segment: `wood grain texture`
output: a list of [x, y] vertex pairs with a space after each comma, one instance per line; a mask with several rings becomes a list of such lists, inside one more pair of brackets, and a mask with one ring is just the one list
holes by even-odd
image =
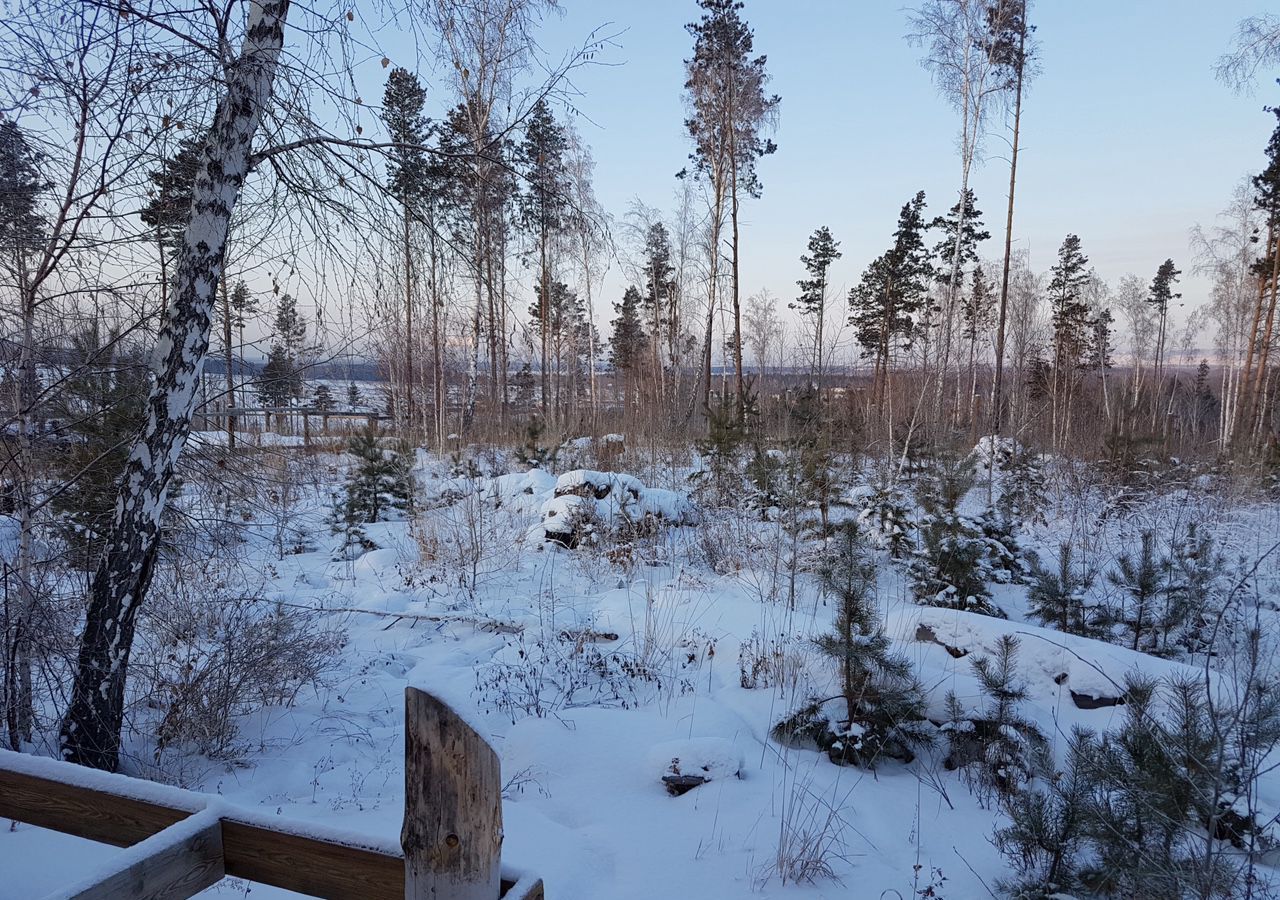
[[184, 810], [159, 805], [95, 789], [65, 784], [59, 781], [34, 775], [11, 772], [0, 768], [0, 818], [7, 818], [116, 846], [129, 846], [146, 839], [185, 818], [200, 807]]
[[490, 744], [445, 703], [423, 691], [409, 686], [406, 691], [405, 762], [406, 795], [402, 839], [405, 861], [404, 897], [408, 900], [492, 900], [500, 895], [500, 861], [502, 838], [500, 761]]
[[[234, 809], [227, 809], [219, 824], [224, 874], [317, 897], [368, 900], [400, 900], [405, 897], [460, 898], [543, 900], [542, 884], [534, 878], [499, 877], [502, 835], [500, 764], [490, 745], [445, 705], [413, 688], [407, 694], [407, 717], [416, 724], [406, 731], [406, 783], [410, 787], [402, 838], [419, 849], [413, 863], [401, 854], [349, 845], [323, 837], [307, 835], [305, 823], [281, 824], [279, 831], [259, 819], [238, 819]], [[210, 796], [171, 788], [151, 800], [137, 799], [128, 779], [111, 784], [84, 785], [81, 767], [58, 763], [51, 767], [55, 772], [66, 766], [65, 782], [41, 768], [41, 775], [6, 767], [0, 755], [0, 819], [11, 819], [116, 846], [131, 846], [157, 835], [207, 806]], [[409, 873], [416, 868], [426, 880], [414, 881]]]
[[45, 900], [145, 900], [185, 900], [224, 878], [221, 822], [215, 819], [194, 833], [185, 831], [179, 836], [166, 840], [168, 830], [160, 832], [147, 840], [149, 855], [124, 869], [110, 874], [91, 886], [65, 894], [56, 893]]
[[223, 840], [227, 874], [328, 900], [346, 900], [350, 898], [367, 898], [371, 900], [404, 900], [404, 863], [400, 856], [272, 830], [257, 825], [223, 819]]

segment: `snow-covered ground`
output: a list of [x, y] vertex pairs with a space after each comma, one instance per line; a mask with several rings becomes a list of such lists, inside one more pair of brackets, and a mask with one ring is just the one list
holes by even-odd
[[[887, 761], [874, 772], [834, 765], [820, 752], [784, 747], [769, 737], [770, 727], [811, 695], [834, 696], [834, 674], [808, 640], [831, 627], [832, 610], [810, 576], [802, 576], [793, 604], [787, 592], [788, 541], [775, 523], [696, 511], [677, 472], [659, 489], [630, 476], [607, 476], [610, 492], [602, 499], [599, 473], [448, 476], [445, 463], [419, 455], [420, 505], [412, 520], [368, 525], [364, 531], [381, 548], [347, 560], [327, 526], [324, 491], [290, 513], [291, 527], [309, 535], [313, 551], [283, 555], [268, 528], [250, 529], [242, 565], [264, 578], [267, 598], [333, 612], [349, 639], [325, 686], [239, 723], [246, 752], [232, 764], [189, 760], [180, 773], [184, 784], [275, 815], [333, 825], [393, 843], [399, 834], [402, 805], [403, 689], [410, 683], [439, 694], [479, 724], [502, 758], [506, 787], [504, 861], [541, 874], [551, 898], [913, 897], [932, 883], [947, 898], [984, 897], [1005, 866], [990, 839], [1000, 814], [929, 751], [909, 765]], [[1162, 676], [1181, 665], [1026, 623], [1025, 585], [995, 585], [994, 594], [1009, 620], [916, 606], [899, 568], [882, 565], [879, 595], [889, 632], [915, 667], [939, 719], [948, 690], [967, 706], [980, 700], [968, 655], [990, 652], [1004, 632], [1021, 638], [1020, 672], [1030, 691], [1022, 712], [1056, 745], [1077, 724], [1104, 731], [1123, 715], [1116, 706], [1082, 710], [1071, 694], [1106, 698], [1133, 668]], [[1173, 516], [1212, 524], [1234, 553], [1255, 558], [1280, 537], [1280, 514], [1274, 505], [1228, 502], [1194, 485], [1137, 502], [1124, 517], [1101, 517], [1098, 497], [1058, 491], [1044, 523], [1024, 522], [1021, 537], [1046, 555], [1072, 533], [1102, 567], [1143, 522], [1167, 525]], [[19, 825], [0, 834], [0, 897], [34, 897], [79, 876], [116, 851]], [[794, 884], [778, 870], [779, 843], [806, 837], [829, 841], [830, 877]], [[571, 550], [543, 536], [585, 506], [631, 540]], [[741, 685], [744, 644], [777, 663], [752, 690]], [[660, 779], [674, 767], [710, 778], [682, 796], [670, 796]], [[1280, 568], [1273, 558], [1258, 571], [1263, 591], [1280, 592]], [[227, 882], [205, 893], [239, 897], [246, 887]], [[1268, 785], [1269, 800], [1280, 809], [1280, 784]], [[255, 898], [285, 893], [253, 885]]]

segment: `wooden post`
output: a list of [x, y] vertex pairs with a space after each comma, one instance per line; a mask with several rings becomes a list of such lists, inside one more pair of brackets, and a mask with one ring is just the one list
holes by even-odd
[[496, 900], [500, 895], [500, 861], [502, 838], [500, 761], [492, 746], [443, 701], [410, 686], [406, 690], [405, 759], [405, 813], [401, 838], [405, 859], [405, 900]]

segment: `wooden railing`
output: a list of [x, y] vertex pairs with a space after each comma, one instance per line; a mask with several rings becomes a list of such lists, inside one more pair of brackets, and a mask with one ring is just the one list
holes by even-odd
[[405, 769], [406, 801], [400, 847], [223, 803], [221, 798], [8, 751], [0, 751], [0, 818], [6, 818], [129, 849], [80, 882], [55, 892], [48, 899], [115, 900], [126, 898], [186, 898], [230, 876], [331, 900], [498, 900], [543, 900], [542, 883], [536, 878], [501, 869], [501, 779], [498, 757], [489, 744], [444, 702], [413, 687], [406, 689]]

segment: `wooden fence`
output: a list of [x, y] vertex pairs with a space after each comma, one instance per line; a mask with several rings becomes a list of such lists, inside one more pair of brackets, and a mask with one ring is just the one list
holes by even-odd
[[221, 798], [8, 751], [0, 751], [0, 817], [130, 849], [80, 882], [53, 893], [48, 899], [102, 900], [187, 898], [229, 876], [332, 900], [543, 900], [541, 880], [501, 869], [501, 778], [498, 758], [492, 747], [444, 702], [413, 687], [406, 688], [405, 770], [406, 801], [400, 847], [222, 803]]

